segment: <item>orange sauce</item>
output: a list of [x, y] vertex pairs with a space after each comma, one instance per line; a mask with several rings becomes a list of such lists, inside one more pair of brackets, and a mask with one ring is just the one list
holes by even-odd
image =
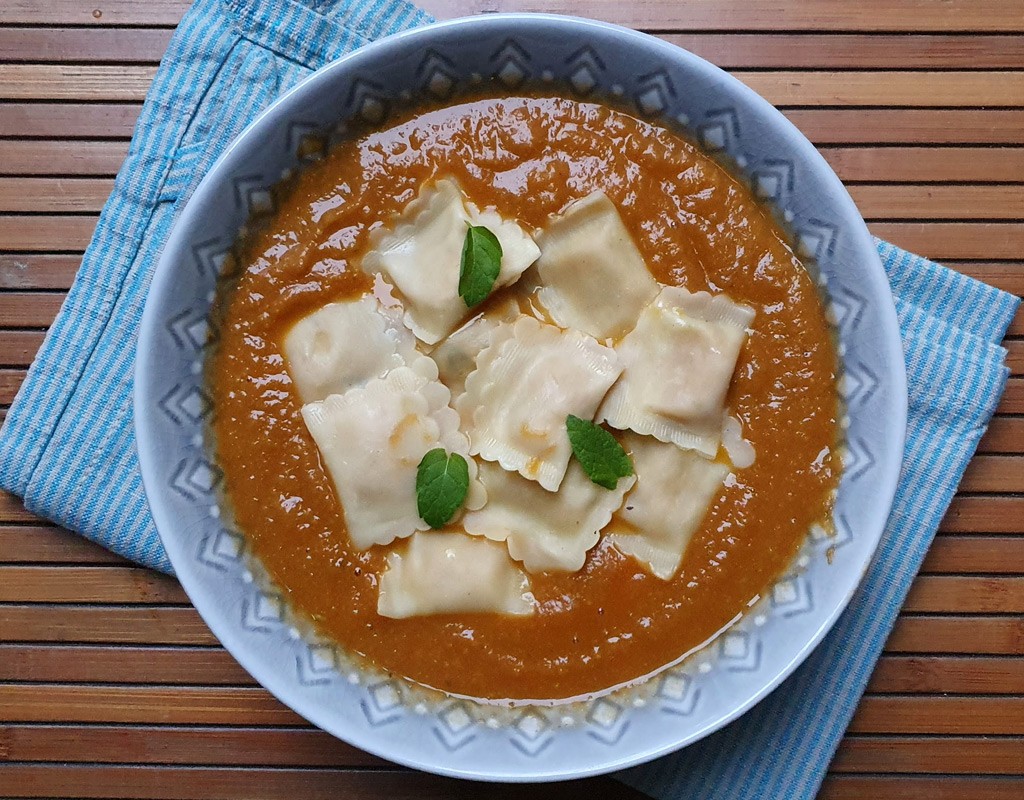
[[[838, 474], [836, 356], [817, 290], [773, 219], [740, 182], [678, 134], [605, 106], [551, 97], [489, 98], [408, 114], [385, 129], [354, 136], [279, 191], [280, 210], [241, 247], [241, 274], [221, 293], [222, 338], [208, 378], [216, 407], [214, 430], [229, 503], [255, 553], [297, 610], [325, 634], [384, 669], [433, 687], [485, 698], [565, 698], [599, 690], [644, 675], [699, 645], [735, 617], [786, 568], [813, 523], [828, 519]], [[574, 199], [601, 188], [614, 200], [655, 277], [663, 283], [726, 294], [757, 309], [753, 331], [741, 354], [728, 400], [758, 454], [754, 465], [732, 476], [690, 544], [676, 577], [662, 582], [603, 542], [593, 549], [579, 573], [532, 576], [539, 613], [525, 619], [479, 614], [390, 620], [376, 615], [377, 585], [387, 547], [358, 552], [347, 539], [342, 510], [299, 413], [300, 405], [282, 356], [281, 341], [291, 323], [325, 303], [370, 291], [373, 281], [359, 270], [369, 230], [405, 207], [426, 180], [452, 175], [473, 201], [536, 228]]]

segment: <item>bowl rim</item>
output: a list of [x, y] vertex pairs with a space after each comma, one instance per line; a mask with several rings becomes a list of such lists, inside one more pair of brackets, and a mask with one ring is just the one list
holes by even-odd
[[886, 299], [878, 308], [891, 356], [893, 343], [900, 357], [887, 364], [886, 380], [890, 382], [892, 398], [889, 410], [894, 416], [898, 445], [879, 467], [884, 491], [877, 496], [876, 512], [869, 524], [858, 524], [858, 534], [871, 542], [861, 575], [784, 668], [744, 702], [704, 728], [617, 759], [613, 757], [585, 769], [494, 772], [480, 772], [394, 754], [361, 740], [354, 726], [342, 730], [311, 700], [293, 695], [294, 679], [263, 668], [254, 654], [231, 636], [235, 625], [217, 615], [204, 599], [194, 607], [225, 649], [278, 700], [324, 731], [381, 758], [439, 775], [485, 781], [536, 782], [581, 778], [604, 774], [647, 762], [690, 745], [738, 718], [779, 686], [816, 648], [852, 599], [874, 559], [895, 497], [905, 443], [908, 398], [898, 321], [889, 283], [862, 217], [835, 172], [800, 130], [764, 98], [725, 71], [693, 53], [648, 34], [606, 22], [559, 14], [515, 12], [490, 14], [439, 21], [374, 41], [323, 66], [268, 104], [225, 149], [209, 169], [174, 222], [155, 269], [148, 292], [137, 345], [133, 391], [134, 421], [141, 475], [151, 513], [177, 577], [191, 601], [201, 590], [187, 567], [191, 558], [180, 538], [173, 534], [177, 521], [163, 499], [166, 487], [160, 484], [155, 469], [157, 434], [146, 422], [153, 409], [146, 388], [160, 363], [151, 357], [160, 320], [153, 297], [161, 295], [176, 276], [174, 268], [186, 246], [190, 225], [202, 198], [209, 194], [244, 143], [259, 136], [268, 120], [287, 115], [289, 106], [297, 96], [316, 96], [316, 86], [334, 79], [335, 73], [357, 68], [364, 62], [375, 62], [421, 38], [425, 49], [437, 34], [460, 28], [516, 28], [518, 36], [551, 26], [576, 37], [594, 29], [617, 38], [627, 47], [641, 47], [661, 54], [664, 58], [716, 76], [739, 94], [744, 102], [775, 118], [785, 132], [794, 157], [811, 161], [818, 179], [832, 182], [849, 218], [859, 223], [852, 232], [869, 258], [862, 271], [873, 283], [873, 296]]

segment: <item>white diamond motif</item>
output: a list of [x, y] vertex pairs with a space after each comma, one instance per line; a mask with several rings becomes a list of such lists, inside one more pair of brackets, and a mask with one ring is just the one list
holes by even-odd
[[387, 711], [397, 708], [401, 703], [401, 695], [396, 685], [391, 682], [384, 682], [370, 687], [369, 692], [378, 710], [383, 711]]
[[660, 89], [656, 87], [651, 87], [638, 96], [637, 101], [640, 108], [644, 113], [649, 114], [659, 113], [666, 108], [666, 101]]
[[792, 580], [782, 580], [773, 587], [773, 601], [778, 605], [792, 604], [797, 601], [799, 594], [798, 590], [795, 584]]
[[442, 714], [442, 718], [450, 730], [454, 733], [460, 733], [469, 727], [473, 724], [473, 720], [462, 703], [451, 707]]
[[688, 692], [690, 680], [685, 674], [669, 672], [664, 677], [657, 693], [664, 698], [673, 701], [678, 701], [683, 699]]
[[725, 147], [727, 134], [723, 125], [712, 125], [705, 128], [702, 132], [702, 140], [705, 147], [712, 150], [719, 150]]
[[502, 84], [509, 89], [516, 88], [522, 83], [526, 76], [525, 71], [515, 62], [508, 60], [497, 73], [497, 77]]
[[241, 556], [243, 549], [243, 542], [241, 537], [231, 534], [226, 531], [221, 531], [216, 538], [213, 550], [216, 555], [231, 560], [236, 560]]
[[336, 660], [333, 648], [325, 645], [320, 645], [310, 648], [310, 666], [315, 671], [324, 671], [333, 670], [336, 665]]
[[597, 82], [596, 77], [588, 66], [584, 65], [577, 68], [570, 76], [570, 84], [577, 93], [581, 95], [587, 95], [593, 90]]
[[453, 80], [446, 74], [440, 70], [435, 70], [429, 78], [427, 85], [428, 91], [436, 97], [443, 100], [449, 96], [454, 85]]
[[595, 724], [605, 728], [609, 728], [615, 725], [622, 713], [621, 707], [614, 703], [601, 697], [594, 705], [588, 714], [587, 719]]
[[520, 717], [516, 724], [516, 728], [522, 735], [531, 740], [536, 740], [547, 729], [548, 724], [545, 718], [538, 713], [533, 712], [529, 712]]
[[778, 176], [770, 174], [757, 175], [755, 182], [755, 191], [757, 195], [763, 199], [777, 199], [780, 189], [780, 180]]

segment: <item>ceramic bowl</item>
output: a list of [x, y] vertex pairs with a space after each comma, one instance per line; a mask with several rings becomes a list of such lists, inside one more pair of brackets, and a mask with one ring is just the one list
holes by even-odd
[[[139, 455], [150, 508], [175, 570], [195, 606], [222, 643], [259, 682], [303, 717], [350, 743], [387, 759], [437, 773], [486, 780], [540, 781], [586, 776], [636, 764], [690, 744], [743, 713], [782, 681], [824, 636], [851, 596], [871, 561], [889, 512], [902, 456], [906, 409], [905, 375], [896, 318], [888, 283], [864, 222], [835, 174], [804, 136], [766, 101], [723, 71], [683, 50], [643, 34], [583, 19], [508, 13], [440, 23], [374, 43], [319, 70], [264, 111], [215, 163], [179, 216], [152, 281], [138, 346], [135, 403]], [[512, 93], [528, 87], [584, 99], [605, 98], [641, 116], [679, 128], [743, 179], [774, 208], [820, 285], [840, 346], [846, 446], [845, 468], [835, 505], [835, 536], [812, 530], [792, 566], [750, 611], [701, 651], [652, 677], [639, 688], [615, 691], [569, 707], [528, 706], [500, 712], [461, 697], [424, 698], [406, 683], [353, 665], [334, 644], [320, 640], [291, 618], [286, 604], [254, 563], [219, 496], [220, 473], [212, 460], [205, 423], [213, 408], [204, 388], [203, 364], [216, 338], [209, 314], [222, 260], [251, 214], [266, 209], [270, 187], [301, 164], [303, 137], [337, 135], [339, 125], [357, 118], [377, 123], [423, 96], [441, 101], [490, 78]]]

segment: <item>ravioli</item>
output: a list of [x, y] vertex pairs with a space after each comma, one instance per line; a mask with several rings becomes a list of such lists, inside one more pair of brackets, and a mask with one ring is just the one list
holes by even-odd
[[371, 249], [363, 259], [364, 271], [383, 275], [402, 295], [405, 308], [404, 322], [422, 342], [433, 345], [458, 327], [469, 311], [458, 291], [462, 249], [469, 225], [481, 225], [488, 228], [500, 242], [503, 254], [495, 288], [512, 284], [538, 258], [539, 250], [530, 235], [515, 222], [503, 219], [494, 211], [479, 211], [474, 205], [466, 203], [461, 189], [453, 180], [443, 179], [422, 188], [418, 196], [404, 208], [392, 226], [378, 228], [371, 233]]
[[538, 482], [545, 490], [558, 491], [572, 453], [564, 423], [570, 414], [589, 420], [622, 370], [615, 350], [576, 330], [563, 330], [522, 314], [514, 324], [511, 334], [485, 350], [477, 357], [477, 368], [466, 379], [465, 392], [455, 404], [471, 440], [471, 453]]
[[478, 355], [489, 346], [498, 342], [492, 336], [500, 327], [502, 336], [511, 334], [512, 326], [500, 323], [514, 321], [519, 315], [519, 303], [509, 300], [475, 317], [449, 336], [432, 350], [430, 355], [437, 365], [440, 379], [451, 391], [453, 404], [465, 391], [465, 380], [475, 368]]
[[626, 498], [623, 506], [605, 529], [605, 538], [624, 554], [634, 557], [660, 579], [669, 580], [675, 575], [691, 538], [703, 521], [730, 471], [727, 465], [706, 459], [694, 452], [681, 449], [672, 444], [664, 443], [650, 437], [627, 434], [622, 443], [631, 454], [636, 474], [636, 484]]
[[416, 475], [419, 462], [429, 450], [439, 447], [466, 456], [470, 472], [470, 488], [465, 508], [480, 508], [487, 496], [477, 478], [475, 461], [468, 457], [469, 441], [459, 430], [459, 416], [448, 406], [449, 392], [437, 379], [436, 368], [430, 358], [420, 357], [412, 367], [401, 367], [342, 393], [302, 406], [302, 416], [318, 448], [342, 506], [349, 537], [358, 550], [385, 544], [429, 527], [418, 515], [416, 496]]
[[620, 479], [615, 490], [610, 491], [591, 482], [578, 463], [571, 463], [557, 493], [548, 491], [537, 484], [490, 462], [480, 464], [480, 478], [486, 489], [489, 500], [481, 509], [467, 513], [461, 522], [467, 532], [497, 541], [505, 541], [510, 555], [530, 572], [575, 572], [583, 567], [587, 552], [598, 542], [599, 533], [622, 503], [624, 495], [635, 483], [636, 477]]
[[287, 367], [303, 404], [325, 399], [328, 395], [341, 393], [374, 377], [382, 377], [391, 369], [409, 363], [416, 355], [414, 339], [397, 316], [390, 313], [370, 294], [354, 300], [329, 303], [295, 323], [284, 338], [283, 344]]
[[503, 546], [485, 539], [452, 532], [430, 532], [413, 534], [405, 553], [391, 552], [387, 558], [387, 567], [380, 579], [377, 610], [382, 617], [399, 618], [439, 614], [485, 612], [522, 616], [533, 614], [535, 605], [528, 577], [509, 558]]
[[645, 309], [635, 327], [615, 348], [623, 366], [622, 377], [608, 394], [597, 414], [597, 419], [619, 429], [629, 429], [715, 458], [721, 440], [725, 399], [746, 332], [754, 317], [754, 309], [735, 303], [723, 294], [691, 293], [679, 287], [664, 287], [655, 301]]
[[548, 224], [538, 236], [541, 253], [536, 266], [542, 285], [538, 297], [545, 309], [558, 325], [576, 329], [600, 339], [622, 336], [632, 328], [642, 310], [657, 295], [658, 287], [623, 222], [615, 205], [603, 192], [598, 191], [572, 203]]

